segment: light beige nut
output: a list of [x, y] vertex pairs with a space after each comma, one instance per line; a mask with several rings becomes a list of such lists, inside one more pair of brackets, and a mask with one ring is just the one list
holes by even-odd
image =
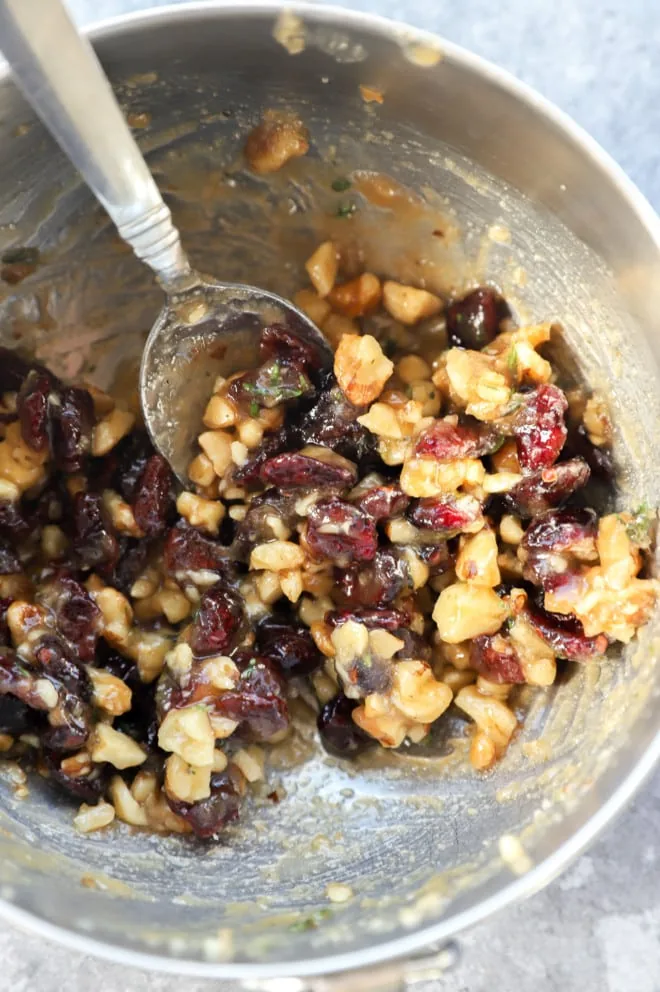
[[334, 369], [337, 380], [345, 396], [357, 406], [366, 406], [377, 399], [393, 370], [393, 364], [383, 353], [378, 341], [370, 335], [343, 335], [335, 355]]
[[331, 313], [331, 307], [327, 300], [323, 299], [315, 292], [311, 290], [305, 289], [299, 291], [294, 295], [293, 300], [296, 306], [312, 320], [320, 328]]
[[158, 631], [151, 631], [135, 630], [131, 635], [126, 646], [126, 653], [136, 662], [141, 681], [149, 683], [159, 676], [163, 669], [166, 655], [171, 647], [171, 638], [165, 633]]
[[337, 695], [337, 685], [324, 671], [317, 671], [310, 677], [319, 703], [323, 706]]
[[260, 419], [252, 418], [245, 418], [238, 424], [238, 434], [240, 442], [249, 450], [256, 448], [262, 441], [264, 433], [264, 425]]
[[323, 597], [313, 598], [309, 596], [303, 596], [299, 605], [298, 611], [298, 615], [302, 622], [309, 626], [316, 621], [323, 621], [326, 613], [334, 608], [333, 600], [328, 597]]
[[490, 494], [496, 494], [511, 491], [522, 479], [522, 475], [506, 472], [500, 472], [492, 474], [486, 474], [481, 484], [485, 493]]
[[194, 803], [209, 797], [211, 793], [210, 785], [211, 773], [211, 764], [204, 766], [194, 766], [188, 763], [177, 754], [173, 754], [165, 761], [165, 789], [168, 795], [177, 800], [188, 803]]
[[497, 371], [497, 359], [476, 351], [469, 351], [458, 348], [452, 348], [446, 353], [445, 366], [452, 395], [455, 401], [465, 408], [466, 412], [483, 421], [489, 422], [503, 416], [511, 399], [512, 391], [505, 375]]
[[[256, 590], [262, 602], [267, 605], [271, 605], [281, 598], [283, 594], [282, 588], [280, 582], [280, 576], [277, 572], [263, 571], [254, 576], [254, 581]], [[283, 575], [288, 573], [280, 573]]]
[[396, 364], [396, 374], [405, 384], [410, 385], [420, 380], [430, 380], [432, 372], [431, 368], [425, 360], [418, 355], [410, 354], [400, 359]]
[[206, 427], [213, 430], [231, 427], [235, 424], [238, 418], [238, 412], [236, 406], [231, 399], [225, 396], [213, 395], [207, 405], [203, 415], [203, 422]]
[[516, 649], [518, 655], [525, 680], [528, 684], [544, 687], [552, 685], [556, 677], [556, 667], [555, 654], [551, 648], [522, 617], [517, 617], [510, 626], [509, 635]]
[[239, 671], [234, 661], [230, 657], [218, 655], [214, 657], [206, 659], [201, 666], [201, 672], [203, 679], [215, 688], [224, 691], [234, 689], [239, 680], [240, 676]]
[[464, 582], [482, 586], [494, 587], [500, 583], [501, 579], [498, 564], [498, 547], [495, 532], [488, 527], [485, 527], [477, 533], [469, 536], [461, 536], [459, 544], [459, 553], [457, 557], [455, 569], [457, 577]]
[[586, 401], [583, 417], [583, 422], [592, 443], [599, 447], [606, 446], [612, 443], [613, 437], [613, 428], [606, 402], [602, 396], [595, 394]]
[[121, 770], [142, 764], [146, 759], [146, 752], [128, 735], [116, 730], [108, 724], [99, 723], [96, 727], [92, 736], [91, 756], [93, 761], [98, 763], [107, 762]]
[[304, 564], [305, 558], [304, 552], [298, 545], [288, 541], [276, 541], [257, 545], [252, 549], [249, 567], [253, 570], [264, 569], [277, 572], [282, 572], [298, 568]]
[[491, 738], [481, 730], [477, 730], [474, 734], [471, 741], [469, 754], [470, 762], [475, 769], [480, 771], [487, 770], [497, 760], [498, 754], [495, 744]]
[[359, 727], [379, 742], [384, 748], [395, 748], [401, 745], [406, 736], [418, 726], [407, 718], [394, 706], [389, 697], [381, 694], [371, 694], [366, 697], [363, 702], [354, 709], [352, 713], [353, 722]]
[[387, 631], [383, 629], [376, 629], [370, 631], [368, 636], [370, 649], [377, 655], [382, 658], [387, 659], [391, 658], [405, 646], [404, 642]]
[[231, 444], [231, 456], [233, 464], [239, 467], [243, 466], [248, 461], [248, 449], [246, 445], [240, 441], [233, 441]]
[[500, 524], [500, 538], [506, 543], [515, 546], [519, 545], [524, 535], [524, 531], [521, 525], [520, 519], [514, 515], [510, 514], [504, 514], [501, 519]]
[[451, 666], [446, 666], [442, 672], [442, 681], [449, 687], [454, 695], [464, 687], [473, 683], [476, 677], [475, 673], [469, 670], [461, 671]]
[[133, 510], [129, 504], [123, 500], [119, 494], [112, 490], [104, 490], [102, 497], [104, 507], [109, 516], [114, 528], [119, 532], [135, 538], [140, 538], [144, 536], [143, 532], [137, 524], [134, 515]]
[[337, 664], [343, 666], [348, 665], [368, 652], [369, 648], [369, 632], [366, 626], [353, 620], [348, 621], [334, 628], [331, 634], [331, 639]]
[[208, 711], [202, 705], [192, 705], [180, 709], [170, 710], [166, 715], [160, 725], [158, 735], [158, 743], [163, 750], [175, 753], [189, 764], [197, 766], [210, 766], [213, 760], [214, 736]]
[[10, 604], [7, 610], [6, 619], [13, 645], [17, 648], [26, 641], [32, 631], [38, 630], [46, 626], [48, 618], [46, 612], [42, 607], [20, 600], [16, 600]]
[[201, 487], [208, 487], [215, 481], [216, 476], [211, 459], [206, 455], [202, 453], [195, 457], [190, 464], [188, 470], [189, 477], [193, 483]]
[[305, 155], [309, 149], [308, 132], [300, 120], [271, 113], [265, 116], [261, 123], [250, 133], [245, 145], [245, 155], [249, 165], [256, 173], [265, 174], [275, 172], [284, 166], [290, 159]]
[[227, 739], [235, 731], [238, 726], [238, 722], [225, 717], [220, 716], [214, 713], [210, 713], [210, 720], [215, 741]]
[[132, 794], [128, 786], [120, 776], [114, 775], [110, 782], [109, 791], [117, 818], [123, 822], [133, 826], [146, 827], [148, 823], [146, 812]]
[[115, 819], [115, 811], [112, 805], [101, 799], [95, 806], [91, 806], [85, 803], [81, 804], [73, 820], [74, 828], [81, 833], [89, 833], [103, 828], [109, 825]]
[[367, 413], [357, 418], [358, 422], [373, 434], [382, 437], [397, 439], [403, 437], [403, 431], [395, 410], [390, 406], [381, 402], [376, 402], [371, 405]]
[[58, 704], [59, 698], [58, 692], [52, 682], [45, 678], [38, 678], [34, 684], [34, 690], [41, 700], [47, 709], [52, 709]]
[[[326, 888], [326, 895], [330, 902], [341, 904], [347, 902], [352, 899], [354, 894], [352, 889], [349, 885], [341, 883], [330, 883]], [[382, 102], [382, 99], [378, 102]]]
[[440, 594], [433, 611], [433, 617], [442, 640], [455, 644], [472, 639], [482, 634], [493, 634], [500, 628], [509, 613], [506, 605], [493, 590], [487, 587], [456, 583], [445, 588]]
[[215, 748], [214, 753], [212, 767], [212, 772], [216, 773], [224, 771], [227, 768], [228, 760], [225, 754], [217, 748]]
[[279, 573], [279, 578], [281, 589], [288, 600], [293, 603], [297, 602], [303, 591], [303, 577], [300, 569], [291, 569]]
[[311, 623], [310, 628], [311, 635], [318, 649], [327, 657], [334, 658], [335, 650], [331, 634], [333, 633], [328, 625], [322, 620], [316, 620]]
[[408, 570], [413, 589], [415, 590], [423, 588], [428, 582], [430, 575], [430, 568], [420, 557], [412, 547], [404, 547], [402, 552], [408, 566]]
[[337, 313], [332, 312], [321, 322], [321, 328], [332, 346], [336, 349], [345, 335], [355, 335], [359, 333], [359, 328], [356, 321]]
[[50, 561], [63, 557], [66, 552], [69, 543], [67, 538], [62, 529], [58, 526], [54, 524], [43, 526], [41, 537], [41, 544], [42, 552], [45, 558]]
[[414, 325], [423, 319], [440, 313], [443, 306], [441, 299], [428, 291], [391, 281], [386, 281], [383, 286], [383, 304], [390, 315], [404, 325]]
[[431, 381], [422, 380], [411, 383], [407, 388], [412, 400], [420, 405], [421, 409], [421, 413], [423, 417], [436, 417], [440, 414], [442, 407], [442, 395], [439, 389]]
[[92, 433], [92, 454], [97, 457], [105, 456], [118, 444], [121, 439], [131, 431], [135, 423], [135, 417], [131, 412], [115, 408], [104, 416], [94, 427]]
[[434, 722], [445, 711], [452, 701], [452, 692], [446, 684], [436, 680], [429, 665], [422, 661], [399, 661], [394, 667], [390, 695], [393, 704], [404, 716], [416, 723], [428, 724]]
[[231, 444], [233, 439], [231, 435], [225, 431], [215, 430], [204, 432], [198, 436], [198, 442], [203, 451], [212, 463], [215, 474], [219, 477], [223, 476], [232, 463]]
[[380, 457], [385, 464], [391, 466], [399, 465], [403, 464], [409, 453], [411, 443], [409, 438], [393, 439], [380, 437], [378, 444], [378, 449]]
[[515, 440], [509, 439], [498, 450], [490, 456], [492, 464], [498, 473], [510, 473], [516, 475], [521, 475], [521, 468], [517, 452], [517, 446]]
[[237, 766], [249, 783], [253, 783], [264, 779], [265, 775], [265, 755], [263, 749], [256, 745], [252, 745], [246, 748], [238, 750], [232, 757], [232, 763]]
[[327, 297], [333, 288], [337, 277], [339, 259], [336, 247], [332, 241], [326, 241], [319, 245], [305, 263], [305, 267], [311, 282], [320, 298]]
[[510, 741], [517, 727], [517, 719], [511, 709], [499, 699], [481, 694], [475, 686], [471, 685], [466, 687], [459, 692], [454, 700], [457, 706], [473, 719], [479, 729], [485, 733], [493, 742], [498, 754], [504, 750]]
[[119, 647], [126, 647], [129, 641], [133, 616], [133, 611], [127, 598], [117, 590], [108, 586], [91, 593], [102, 614], [103, 636], [110, 643]]
[[91, 680], [95, 705], [112, 716], [119, 716], [129, 711], [132, 703], [132, 692], [125, 682], [108, 672], [99, 668], [88, 667], [87, 671]]
[[189, 492], [183, 491], [177, 499], [177, 510], [192, 526], [197, 527], [213, 535], [217, 535], [220, 523], [224, 517], [225, 509], [223, 503], [219, 501], [208, 500]]
[[448, 462], [441, 462], [425, 457], [412, 457], [405, 461], [400, 478], [400, 486], [406, 494], [415, 497], [428, 497], [448, 493], [454, 493], [460, 486], [479, 486], [485, 477], [485, 469], [480, 459], [459, 459]]
[[158, 779], [155, 772], [140, 770], [135, 776], [130, 788], [131, 794], [138, 803], [142, 804], [149, 798], [157, 793], [158, 787]]
[[73, 778], [83, 778], [90, 774], [93, 767], [91, 758], [87, 750], [81, 750], [81, 751], [67, 757], [60, 762], [60, 769], [66, 775]]
[[364, 316], [376, 309], [380, 302], [382, 293], [380, 280], [373, 273], [365, 273], [350, 281], [334, 287], [328, 295], [328, 300], [335, 311], [348, 318], [354, 318]]
[[191, 671], [193, 663], [193, 653], [188, 643], [181, 641], [174, 646], [165, 656], [165, 663], [168, 669], [176, 676], [179, 681], [183, 680], [188, 676]]

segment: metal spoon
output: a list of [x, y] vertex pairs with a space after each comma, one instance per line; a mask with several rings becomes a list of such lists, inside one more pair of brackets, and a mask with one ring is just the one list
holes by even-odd
[[328, 361], [332, 360], [331, 348], [317, 327], [299, 309], [275, 294], [246, 285], [217, 282], [194, 272], [182, 247], [177, 229], [123, 116], [101, 66], [88, 40], [81, 36], [59, 0], [0, 0], [0, 47], [26, 97], [112, 219], [120, 235], [153, 271], [168, 297], [146, 341], [140, 372], [140, 397], [145, 423], [156, 449], [166, 457], [180, 481], [185, 483], [205, 404], [217, 374], [225, 375], [257, 363], [259, 332], [264, 325], [280, 321], [327, 353]]

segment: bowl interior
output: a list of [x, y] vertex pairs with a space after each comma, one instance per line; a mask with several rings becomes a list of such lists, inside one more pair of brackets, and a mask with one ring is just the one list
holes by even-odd
[[[224, 278], [250, 282], [286, 295], [305, 284], [303, 262], [317, 242], [329, 236], [361, 248], [367, 269], [444, 291], [491, 279], [502, 288], [523, 320], [559, 320], [572, 357], [565, 371], [604, 390], [616, 416], [621, 506], [659, 503], [653, 468], [657, 456], [658, 378], [654, 318], [658, 311], [658, 245], [617, 176], [555, 118], [470, 57], [405, 30], [330, 9], [306, 10], [275, 30], [276, 8], [207, 7], [136, 19], [98, 34], [97, 47], [126, 109], [143, 127], [136, 132], [197, 266]], [[81, 837], [71, 829], [72, 812], [35, 776], [27, 800], [16, 799], [10, 771], [1, 767], [0, 897], [48, 924], [119, 949], [171, 959], [170, 967], [227, 974], [325, 970], [389, 954], [451, 932], [512, 895], [539, 884], [584, 842], [641, 775], [659, 745], [654, 623], [619, 658], [595, 667], [575, 667], [559, 685], [519, 700], [526, 714], [523, 731], [493, 774], [480, 778], [466, 766], [466, 741], [448, 734], [444, 758], [380, 756], [355, 769], [320, 753], [311, 730], [298, 733], [295, 748], [279, 749], [269, 776], [287, 793], [279, 805], [256, 800], [220, 844], [204, 849], [181, 840], [131, 833], [127, 827]], [[142, 344], [161, 302], [148, 273], [119, 242], [104, 215], [8, 81], [0, 83], [0, 246], [39, 244], [45, 263], [22, 285], [0, 289], [3, 340], [27, 348], [63, 374], [131, 390]], [[292, 109], [304, 119], [312, 136], [312, 154], [266, 181], [245, 172], [240, 153], [245, 137], [265, 109]], [[362, 201], [350, 220], [336, 215], [347, 195], [332, 191], [332, 181], [355, 169], [391, 177], [401, 185], [395, 195]], [[498, 844], [503, 834], [517, 837], [538, 874], [514, 881], [523, 863], [503, 864]], [[343, 906], [328, 906], [325, 887], [335, 881], [350, 883], [356, 896]], [[364, 102], [359, 84], [378, 87], [383, 103]]]

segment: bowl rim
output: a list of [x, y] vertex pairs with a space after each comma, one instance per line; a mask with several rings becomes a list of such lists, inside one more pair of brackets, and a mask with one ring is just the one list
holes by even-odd
[[[0, 919], [80, 953], [85, 953], [120, 964], [166, 974], [205, 978], [255, 980], [330, 975], [418, 955], [431, 946], [436, 947], [503, 908], [542, 889], [571, 864], [628, 804], [660, 762], [660, 726], [648, 747], [598, 809], [553, 852], [520, 877], [514, 877], [491, 896], [464, 910], [400, 936], [357, 950], [307, 960], [267, 964], [200, 961], [133, 950], [46, 921], [33, 912], [19, 908], [5, 898], [0, 898]], [[435, 33], [376, 14], [352, 10], [336, 5], [293, 0], [188, 0], [130, 12], [93, 22], [82, 29], [94, 44], [130, 29], [147, 27], [158, 21], [182, 20], [191, 16], [212, 17], [241, 13], [256, 16], [287, 10], [301, 18], [370, 31], [399, 43], [405, 38], [406, 42], [436, 48], [472, 73], [478, 74], [553, 123], [591, 162], [594, 168], [608, 175], [620, 195], [648, 233], [660, 256], [660, 218], [642, 193], [608, 152], [563, 110], [508, 71]], [[0, 84], [11, 74], [0, 56]]]

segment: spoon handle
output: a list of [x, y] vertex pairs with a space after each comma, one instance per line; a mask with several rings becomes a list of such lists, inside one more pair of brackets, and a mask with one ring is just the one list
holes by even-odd
[[191, 268], [168, 209], [122, 114], [107, 78], [88, 40], [80, 35], [60, 0], [0, 0], [0, 46], [24, 94], [114, 222], [121, 236], [133, 249], [138, 257], [150, 266], [167, 292], [184, 288], [192, 280]]

